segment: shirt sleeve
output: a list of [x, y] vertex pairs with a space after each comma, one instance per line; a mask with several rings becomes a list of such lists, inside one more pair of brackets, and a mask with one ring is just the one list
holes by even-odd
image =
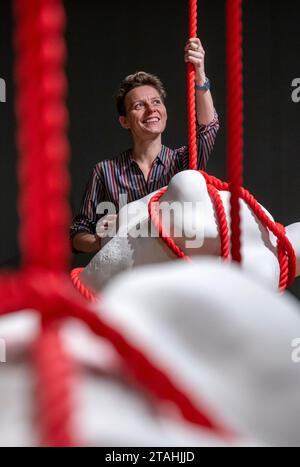
[[[214, 117], [212, 121], [207, 125], [197, 125], [197, 168], [200, 170], [205, 170], [211, 153], [213, 149], [216, 137], [219, 127], [219, 122], [218, 115], [216, 111], [214, 111]], [[188, 146], [184, 146], [178, 150], [178, 163], [181, 170], [187, 170], [189, 167], [189, 153]]]
[[96, 213], [97, 205], [102, 201], [104, 201], [105, 189], [103, 181], [101, 175], [101, 170], [97, 164], [92, 171], [84, 192], [81, 202], [80, 208], [78, 213], [73, 219], [70, 229], [70, 234], [71, 240], [78, 232], [87, 232], [93, 234], [95, 233], [96, 224], [98, 219]]

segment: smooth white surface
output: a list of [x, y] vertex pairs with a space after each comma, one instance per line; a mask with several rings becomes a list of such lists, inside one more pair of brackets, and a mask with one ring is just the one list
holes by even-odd
[[[239, 435], [233, 445], [300, 445], [300, 366], [291, 359], [293, 338], [300, 336], [300, 304], [289, 295], [279, 296], [232, 265], [225, 265], [214, 259], [200, 258], [191, 265], [178, 261], [156, 266], [146, 266], [120, 275], [104, 290], [99, 311], [103, 320], [111, 325], [161, 369], [202, 409]], [[187, 423], [169, 406], [154, 404], [146, 393], [133, 384], [133, 379], [109, 343], [97, 338], [83, 325], [68, 319], [62, 327], [61, 336], [66, 349], [79, 364], [78, 380], [75, 386], [76, 403], [74, 414], [76, 431], [84, 445], [127, 446], [179, 446], [230, 445], [225, 441]], [[35, 377], [30, 365], [29, 345], [36, 335], [38, 320], [31, 311], [0, 318], [0, 336], [8, 340], [7, 363], [0, 364], [0, 445], [36, 445], [38, 441], [38, 428], [34, 421], [35, 410], [34, 395]], [[24, 329], [25, 351], [16, 350], [16, 344]]]
[[246, 436], [255, 437], [267, 443], [288, 444], [300, 444], [300, 410], [299, 401], [300, 379], [300, 367], [291, 360], [291, 341], [300, 334], [300, 304], [288, 295], [283, 297], [255, 282], [233, 265], [226, 265], [202, 257], [191, 264], [179, 262], [139, 269], [116, 279], [105, 291], [102, 303], [106, 319], [125, 334], [166, 371], [188, 392], [197, 404], [205, 403], [209, 412], [222, 422]]
[[[147, 209], [138, 217], [131, 214], [139, 202], [146, 206], [153, 193], [142, 199], [124, 206], [120, 212], [120, 225], [115, 237], [108, 239], [102, 248], [92, 259], [80, 276], [81, 281], [95, 290], [100, 290], [109, 282], [110, 278], [127, 269], [146, 264], [163, 263], [177, 258], [173, 253], [158, 237], [133, 237], [132, 233], [138, 225], [141, 230], [150, 229], [150, 223]], [[220, 253], [220, 241], [214, 207], [207, 191], [205, 180], [199, 172], [188, 170], [176, 174], [169, 183], [168, 189], [160, 201], [160, 205], [165, 204], [162, 208], [163, 213], [167, 212], [170, 205], [175, 202], [184, 207], [188, 202], [191, 210], [182, 209], [174, 217], [173, 227], [184, 234], [174, 239], [178, 246], [189, 256], [204, 255], [219, 257]], [[276, 238], [269, 231], [264, 228], [242, 199], [240, 203], [241, 212], [242, 246], [241, 250], [243, 261], [242, 266], [243, 270], [264, 281], [266, 285], [276, 290], [279, 282], [279, 266], [277, 257]], [[287, 233], [295, 249], [297, 257], [297, 275], [300, 275], [300, 223], [296, 223], [287, 228]], [[204, 234], [204, 244], [196, 248], [189, 243], [191, 239], [188, 226], [191, 221], [191, 217], [193, 222], [199, 222], [199, 228]], [[230, 196], [229, 192], [219, 191], [227, 216], [229, 220], [229, 202]], [[197, 209], [197, 204], [201, 203], [200, 215]], [[272, 215], [264, 209], [267, 215], [272, 219]]]

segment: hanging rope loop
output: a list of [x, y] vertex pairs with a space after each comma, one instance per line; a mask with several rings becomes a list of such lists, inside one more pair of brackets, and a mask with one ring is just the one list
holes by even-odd
[[[291, 285], [295, 278], [296, 272], [296, 257], [295, 252], [291, 243], [285, 234], [284, 227], [270, 219], [260, 205], [250, 193], [242, 187], [239, 191], [239, 196], [249, 207], [264, 227], [274, 234], [277, 238], [278, 259], [280, 268], [279, 289], [282, 290]], [[210, 175], [203, 171], [198, 171], [205, 179], [207, 185], [207, 189], [213, 204], [217, 221], [220, 240], [220, 255], [226, 263], [230, 260], [230, 255], [229, 228], [224, 207], [219, 191], [230, 191], [230, 185]], [[162, 239], [173, 252], [176, 256], [187, 261], [190, 259], [176, 244], [174, 240], [167, 234], [162, 224], [159, 214], [159, 207], [158, 202], [167, 189], [166, 187], [159, 191], [149, 200], [148, 209], [150, 218]]]

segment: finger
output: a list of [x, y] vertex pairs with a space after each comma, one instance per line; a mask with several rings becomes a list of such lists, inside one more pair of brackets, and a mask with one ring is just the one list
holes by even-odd
[[187, 43], [186, 42], [185, 50], [194, 49], [195, 49], [199, 46], [195, 43], [194, 39], [189, 39]]
[[199, 53], [203, 55], [205, 55], [205, 52], [203, 48], [199, 48], [201, 49], [187, 49], [185, 52], [185, 54], [190, 53], [196, 53], [200, 54]]
[[201, 41], [197, 36], [196, 40], [197, 38], [197, 42], [199, 46], [199, 47], [203, 48]]
[[197, 47], [202, 47], [202, 44], [199, 38], [197, 37], [195, 38], [191, 38], [190, 40], [192, 43], [197, 45]]
[[194, 51], [190, 50], [185, 53], [186, 58], [187, 57], [198, 57], [199, 59], [203, 59], [205, 54], [203, 53], [205, 52], [198, 51]]
[[184, 50], [185, 53], [192, 52], [198, 52], [198, 53], [200, 52], [204, 54], [205, 52], [203, 48], [202, 47], [198, 48], [200, 47], [189, 47]]
[[190, 38], [187, 43], [186, 46], [186, 48], [198, 48], [202, 46], [201, 42], [199, 38]]
[[184, 50], [186, 51], [191, 50], [197, 50], [199, 46], [196, 43], [192, 42], [188, 42], [190, 43], [186, 43], [188, 44], [186, 45]]
[[196, 63], [196, 62], [200, 64], [204, 63], [204, 61], [203, 57], [196, 56], [190, 55], [186, 55], [188, 56], [185, 56], [184, 60], [186, 61], [184, 62]]

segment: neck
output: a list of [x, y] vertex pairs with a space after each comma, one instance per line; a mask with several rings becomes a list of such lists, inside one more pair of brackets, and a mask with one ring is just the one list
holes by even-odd
[[162, 145], [161, 142], [161, 134], [153, 140], [140, 140], [134, 139], [132, 153], [132, 157], [136, 162], [147, 165], [150, 167], [154, 160], [161, 150]]

